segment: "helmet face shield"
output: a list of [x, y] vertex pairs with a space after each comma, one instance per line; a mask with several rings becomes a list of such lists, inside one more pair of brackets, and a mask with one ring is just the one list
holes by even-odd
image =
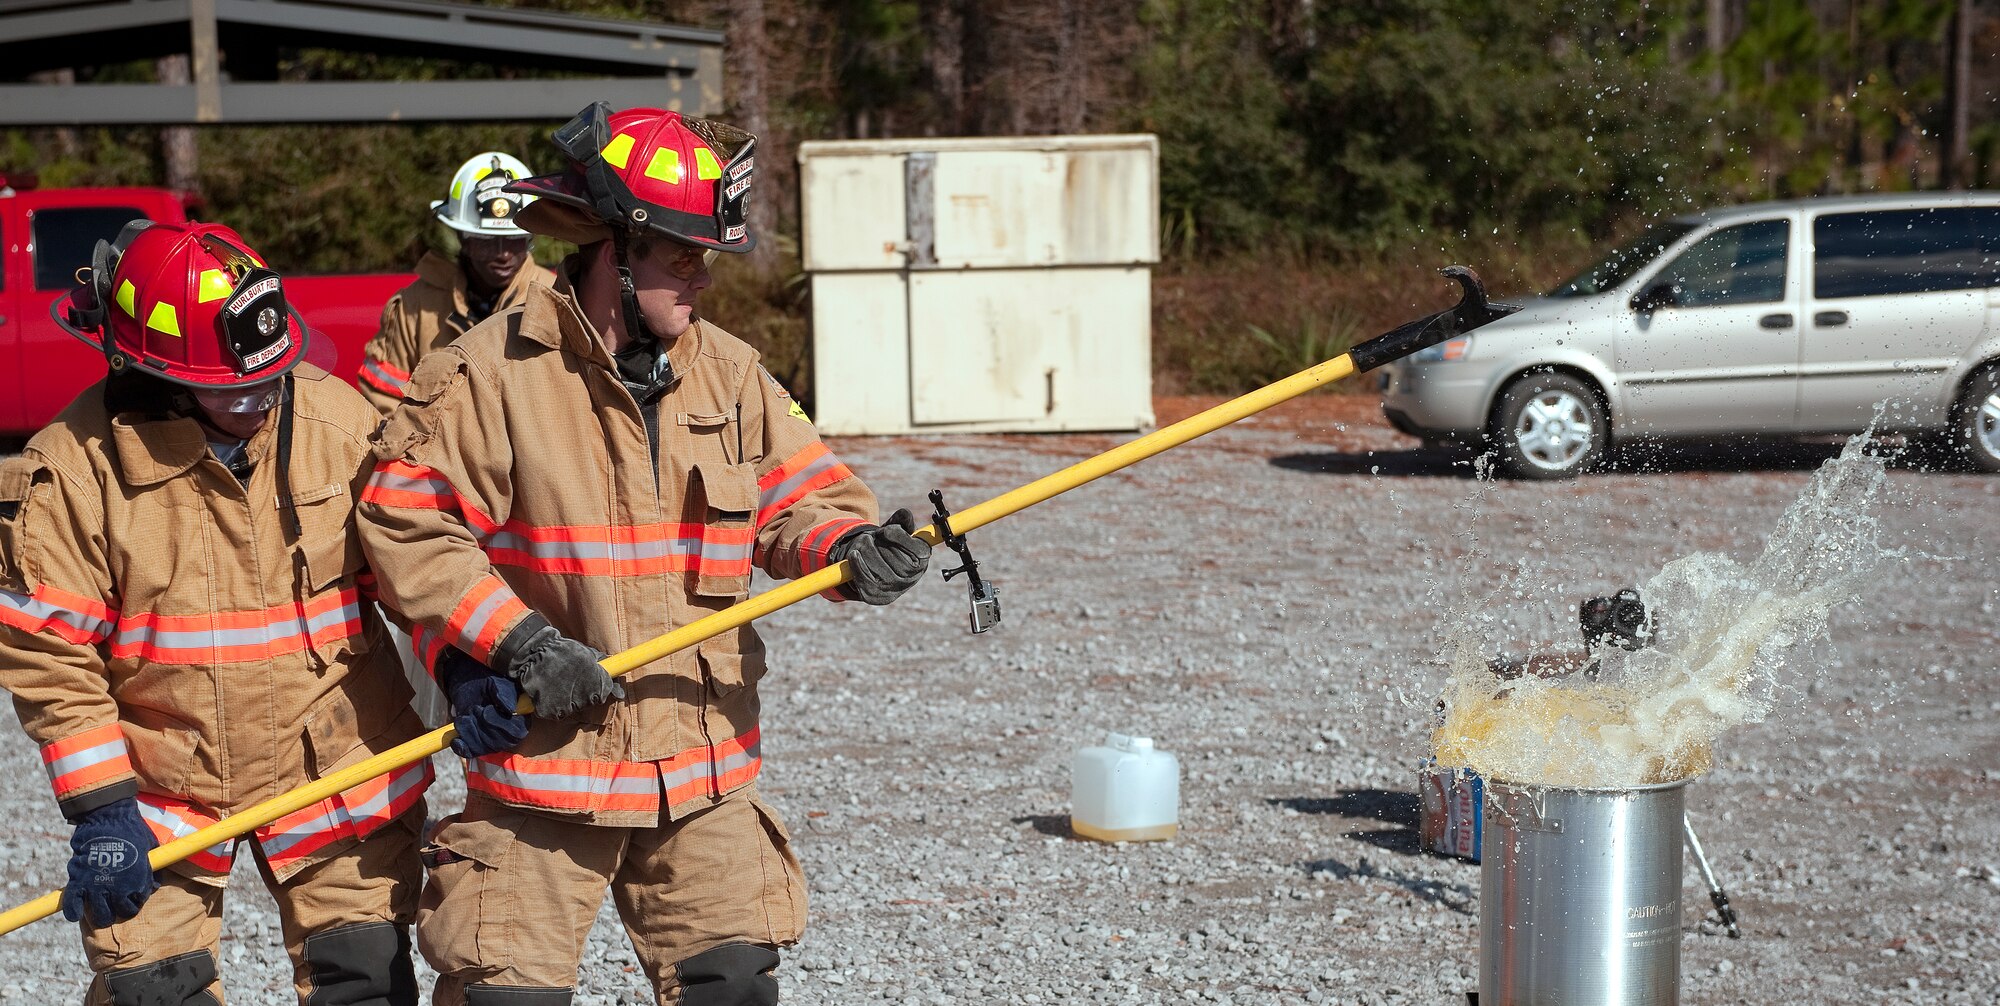
[[285, 402], [287, 384], [281, 377], [247, 387], [211, 390], [193, 389], [190, 393], [201, 407], [209, 412], [247, 415], [267, 412]]

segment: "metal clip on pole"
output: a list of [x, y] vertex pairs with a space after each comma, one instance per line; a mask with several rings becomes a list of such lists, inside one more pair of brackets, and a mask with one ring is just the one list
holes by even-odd
[[934, 489], [928, 495], [934, 506], [934, 523], [945, 544], [957, 553], [963, 564], [959, 567], [942, 570], [943, 578], [948, 581], [961, 572], [967, 575], [970, 598], [969, 624], [973, 635], [987, 631], [1001, 622], [1001, 612], [995, 586], [981, 577], [965, 536], [950, 531], [950, 513], [945, 504], [941, 490]]

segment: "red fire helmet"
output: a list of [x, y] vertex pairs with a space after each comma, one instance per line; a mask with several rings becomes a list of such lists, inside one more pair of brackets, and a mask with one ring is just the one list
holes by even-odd
[[[308, 354], [309, 331], [285, 299], [281, 277], [230, 228], [215, 223], [157, 224], [133, 220], [113, 243], [98, 242], [86, 284], [51, 306], [51, 313], [68, 332], [103, 352], [114, 374], [130, 369], [198, 389], [241, 388], [272, 381], [293, 369]], [[328, 340], [318, 339], [316, 349], [332, 347]]]
[[609, 226], [662, 234], [685, 243], [726, 252], [748, 252], [756, 243], [744, 216], [754, 168], [754, 136], [730, 125], [655, 108], [636, 108], [614, 113], [600, 101], [585, 109], [552, 136], [571, 163], [566, 171], [514, 181], [506, 190], [541, 197], [522, 212], [518, 223], [525, 229], [581, 244], [609, 237]]

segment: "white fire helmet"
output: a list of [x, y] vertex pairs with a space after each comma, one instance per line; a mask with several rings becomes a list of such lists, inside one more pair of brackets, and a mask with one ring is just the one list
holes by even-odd
[[486, 152], [474, 156], [457, 169], [452, 180], [448, 199], [431, 202], [432, 212], [450, 228], [463, 234], [495, 237], [526, 238], [530, 234], [516, 226], [515, 216], [536, 197], [503, 191], [506, 185], [530, 175], [527, 166], [517, 158], [502, 152]]

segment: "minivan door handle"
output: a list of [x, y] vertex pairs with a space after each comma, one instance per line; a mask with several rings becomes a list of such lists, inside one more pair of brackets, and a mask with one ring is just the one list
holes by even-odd
[[1793, 315], [1789, 313], [1775, 313], [1762, 316], [1759, 320], [1760, 327], [1766, 329], [1784, 329], [1793, 326]]
[[1847, 312], [1837, 310], [1816, 312], [1813, 319], [1816, 327], [1836, 327], [1846, 324], [1849, 319]]

